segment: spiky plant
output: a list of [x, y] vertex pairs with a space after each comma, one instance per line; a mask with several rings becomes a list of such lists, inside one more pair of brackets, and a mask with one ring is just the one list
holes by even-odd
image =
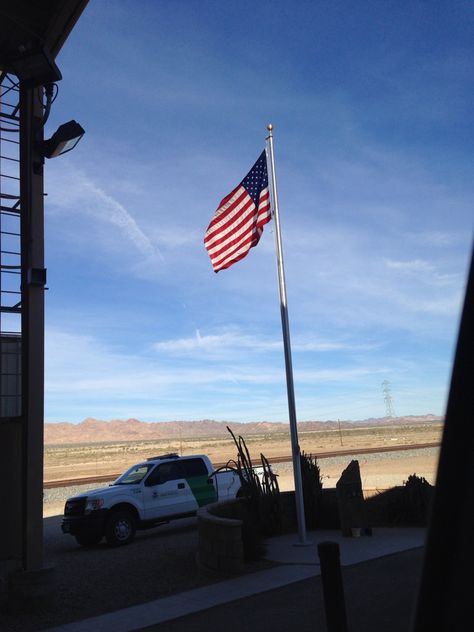
[[238, 474], [241, 482], [241, 490], [240, 495], [244, 500], [245, 507], [244, 511], [243, 530], [244, 549], [247, 557], [257, 557], [261, 550], [261, 541], [263, 537], [271, 535], [279, 531], [281, 522], [280, 517], [280, 506], [278, 482], [266, 457], [260, 453], [260, 457], [263, 471], [262, 480], [257, 475], [243, 436], [236, 437], [229, 427], [227, 428], [233, 439], [237, 449], [237, 459], [228, 461], [225, 467], [234, 471]]
[[314, 528], [318, 526], [319, 513], [321, 508], [322, 486], [322, 479], [316, 457], [311, 454], [307, 455], [303, 450], [300, 454], [301, 471], [306, 522], [307, 528]]

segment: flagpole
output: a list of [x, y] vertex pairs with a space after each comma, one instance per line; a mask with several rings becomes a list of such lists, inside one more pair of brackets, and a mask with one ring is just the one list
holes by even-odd
[[300, 449], [298, 441], [296, 411], [293, 376], [290, 339], [287, 301], [280, 225], [278, 199], [275, 170], [273, 142], [273, 125], [268, 123], [267, 151], [270, 159], [271, 189], [272, 208], [275, 224], [276, 248], [280, 298], [280, 306], [284, 347], [289, 417], [295, 490], [295, 499], [299, 541], [298, 545], [308, 545], [312, 543], [307, 541], [303, 495], [300, 456]]

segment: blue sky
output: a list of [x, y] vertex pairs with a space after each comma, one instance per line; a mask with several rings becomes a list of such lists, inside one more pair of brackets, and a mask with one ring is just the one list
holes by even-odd
[[45, 132], [50, 135], [59, 124], [74, 117], [87, 131], [75, 151], [46, 163], [46, 254], [49, 290], [46, 295], [46, 421], [80, 421], [89, 416], [104, 419], [136, 417], [147, 421], [213, 419], [236, 421], [284, 421], [288, 419], [273, 224], [267, 225], [259, 245], [230, 269], [215, 274], [203, 245], [204, 232], [220, 200], [238, 184], [263, 149], [267, 122], [273, 122], [298, 419], [359, 419], [385, 416], [381, 382], [390, 380], [396, 414], [443, 414], [472, 243], [473, 163], [473, 4], [469, 2], [320, 2], [91, 0], [57, 60], [64, 77]]

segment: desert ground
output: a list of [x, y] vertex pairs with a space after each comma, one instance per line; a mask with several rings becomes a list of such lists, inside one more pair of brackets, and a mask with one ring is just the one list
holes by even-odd
[[[412, 474], [425, 477], [433, 485], [435, 480], [439, 448], [409, 449], [412, 445], [428, 443], [436, 444], [442, 440], [442, 423], [429, 423], [424, 424], [374, 427], [300, 433], [299, 441], [302, 452], [317, 456], [324, 487], [334, 487], [342, 471], [353, 458], [359, 461], [363, 487], [367, 494], [401, 484]], [[207, 454], [214, 464], [221, 464], [236, 458], [237, 451], [230, 434], [228, 439], [211, 437], [197, 440], [190, 437], [170, 440], [45, 446], [44, 481], [50, 481], [120, 473], [135, 463], [155, 455], [174, 452], [184, 455], [195, 454]], [[253, 464], [260, 464], [261, 453], [271, 461], [273, 457], [290, 456], [290, 462], [276, 464], [272, 467], [278, 475], [280, 490], [294, 489], [290, 437], [285, 432], [244, 436]], [[358, 448], [407, 446], [407, 450], [372, 454], [355, 454]], [[55, 508], [45, 506], [45, 515], [50, 515], [62, 506], [64, 498], [56, 498]], [[354, 450], [354, 455], [335, 456], [324, 458], [326, 452]], [[101, 486], [97, 484], [88, 487]]]

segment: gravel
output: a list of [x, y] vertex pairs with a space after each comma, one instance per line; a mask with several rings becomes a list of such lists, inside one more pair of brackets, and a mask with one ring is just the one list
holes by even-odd
[[[354, 455], [360, 462], [363, 461], [368, 463], [375, 462], [381, 462], [381, 468], [383, 468], [383, 462], [404, 461], [408, 458], [420, 456], [420, 454], [429, 458], [437, 459], [439, 452], [439, 448], [425, 448], [421, 449], [411, 449], [395, 451], [371, 453], [358, 455]], [[327, 469], [340, 467], [341, 471], [346, 467], [353, 457], [345, 455], [341, 456], [324, 458], [317, 458], [318, 465]], [[272, 465], [272, 469], [278, 474], [292, 472], [292, 462], [284, 463]]]
[[44, 490], [44, 504], [52, 503], [63, 502], [68, 498], [99, 487], [100, 485], [96, 484], [78, 485], [65, 487], [51, 488]]

